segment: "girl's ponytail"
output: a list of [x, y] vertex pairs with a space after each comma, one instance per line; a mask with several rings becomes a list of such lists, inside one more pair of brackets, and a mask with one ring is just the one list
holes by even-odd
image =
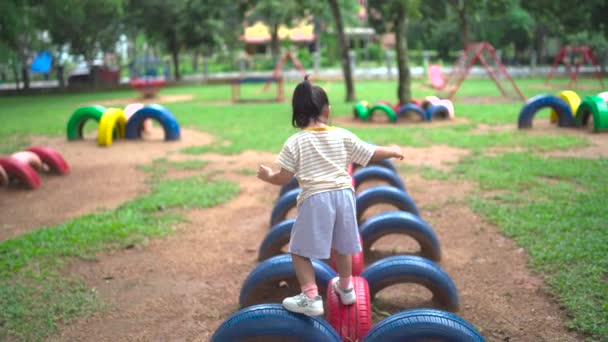
[[324, 107], [330, 104], [323, 89], [317, 86], [313, 86], [308, 79], [309, 75], [305, 75], [305, 79], [297, 85], [294, 91], [292, 99], [292, 125], [295, 127], [303, 128], [309, 125], [310, 121], [318, 119]]

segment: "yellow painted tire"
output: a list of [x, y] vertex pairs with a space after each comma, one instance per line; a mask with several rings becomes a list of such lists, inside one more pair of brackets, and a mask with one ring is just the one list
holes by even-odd
[[[576, 113], [581, 102], [580, 98], [575, 91], [568, 90], [558, 92], [557, 96], [566, 102], [570, 106], [572, 113]], [[551, 110], [550, 123], [558, 123], [558, 113], [553, 109]]]
[[112, 144], [114, 135], [114, 132], [116, 132], [116, 137], [121, 138], [125, 136], [126, 118], [122, 109], [116, 108], [108, 108], [103, 114], [100, 120], [98, 130], [98, 134], [97, 141], [100, 146], [108, 146]]

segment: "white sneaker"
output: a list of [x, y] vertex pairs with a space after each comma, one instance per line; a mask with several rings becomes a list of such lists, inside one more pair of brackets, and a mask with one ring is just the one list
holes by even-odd
[[304, 292], [300, 294], [292, 297], [285, 298], [282, 303], [283, 307], [289, 311], [304, 314], [308, 316], [320, 316], [324, 314], [323, 302], [321, 296], [317, 296], [313, 299], [309, 298]]
[[352, 288], [344, 290], [340, 289], [338, 284], [339, 284], [338, 278], [335, 278], [332, 284], [333, 290], [338, 294], [343, 305], [350, 305], [356, 302], [356, 294], [354, 288]]

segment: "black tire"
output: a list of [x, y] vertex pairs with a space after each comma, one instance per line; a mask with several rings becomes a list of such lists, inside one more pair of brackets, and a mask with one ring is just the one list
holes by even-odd
[[358, 220], [360, 221], [363, 214], [368, 208], [376, 204], [384, 203], [385, 204], [390, 204], [403, 211], [409, 212], [417, 216], [419, 216], [418, 208], [412, 198], [404, 191], [391, 186], [376, 186], [365, 190], [356, 196], [357, 216]]
[[484, 342], [485, 340], [475, 327], [467, 321], [456, 315], [445, 311], [430, 309], [414, 309], [401, 312], [391, 316], [381, 321], [369, 331], [363, 340], [366, 342], [380, 342], [425, 341], [430, 339], [434, 341], [465, 342]]
[[[291, 256], [287, 254], [283, 254], [266, 260], [252, 270], [245, 280], [241, 289], [239, 300], [241, 307], [245, 307], [257, 304], [266, 303], [280, 303], [286, 297], [296, 295], [301, 292], [292, 263]], [[318, 260], [312, 259], [312, 262], [315, 273], [316, 282], [320, 293], [325, 293], [327, 287], [331, 279], [337, 276], [330, 266]]]
[[436, 118], [446, 119], [450, 119], [449, 111], [445, 106], [441, 105], [431, 105], [426, 109], [425, 116], [426, 121], [431, 121]]
[[435, 233], [431, 227], [419, 217], [408, 212], [398, 211], [392, 211], [379, 214], [368, 219], [360, 228], [364, 251], [368, 251], [375, 242], [384, 236], [391, 234], [397, 234], [406, 235], [412, 238], [418, 242], [420, 246], [420, 256], [438, 262], [441, 258], [441, 250], [439, 241]]
[[412, 112], [413, 112], [419, 115], [422, 121], [427, 120], [426, 117], [425, 110], [421, 107], [420, 106], [413, 103], [409, 103], [400, 107], [397, 113], [397, 118], [407, 115], [407, 113]]
[[289, 183], [281, 187], [279, 193], [279, 198], [283, 196], [286, 193], [294, 189], [299, 188], [299, 184], [296, 177], [293, 177]]
[[442, 305], [446, 310], [453, 311], [457, 311], [459, 307], [459, 299], [458, 292], [453, 282], [447, 273], [442, 270], [437, 264], [427, 259], [416, 256], [392, 256], [376, 262], [366, 268], [361, 275], [368, 281], [372, 300], [376, 294], [383, 289], [389, 286], [401, 283], [414, 283], [427, 287], [433, 294], [433, 300]]
[[397, 188], [401, 190], [406, 191], [405, 186], [398, 174], [392, 171], [385, 167], [372, 165], [364, 168], [359, 169], [353, 173], [353, 177], [355, 181], [355, 187], [357, 188], [366, 181], [371, 180], [378, 180], [385, 181]]
[[273, 209], [271, 213], [270, 224], [271, 227], [277, 224], [286, 219], [286, 217], [289, 211], [297, 206], [297, 198], [302, 189], [298, 188], [289, 191], [279, 198]]
[[281, 250], [285, 245], [289, 243], [291, 232], [295, 219], [289, 219], [281, 222], [270, 229], [266, 235], [259, 248], [258, 257], [258, 261], [263, 261], [277, 255], [284, 254]]
[[[384, 167], [389, 169], [395, 173], [397, 173], [396, 169], [394, 165], [390, 159], [384, 159], [384, 160], [377, 162], [370, 162], [367, 166], [375, 165]], [[354, 163], [353, 164], [353, 171], [355, 171], [359, 168], [363, 166], [362, 165]]]
[[340, 342], [341, 339], [337, 332], [330, 326], [328, 322], [320, 318], [291, 313], [283, 308], [280, 304], [262, 304], [245, 308], [233, 314], [220, 325], [211, 338], [211, 342], [224, 342], [251, 341], [252, 338], [256, 338], [260, 341], [289, 341], [312, 342], [324, 341], [331, 342]]
[[573, 114], [569, 104], [559, 97], [551, 95], [541, 94], [529, 99], [523, 107], [520, 112], [518, 120], [518, 128], [522, 129], [525, 128], [531, 128], [534, 116], [540, 109], [549, 107], [556, 111], [558, 115], [558, 126], [563, 127], [574, 127], [575, 123]]

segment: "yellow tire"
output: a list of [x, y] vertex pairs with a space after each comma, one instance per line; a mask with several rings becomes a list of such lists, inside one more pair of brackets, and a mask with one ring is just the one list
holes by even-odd
[[108, 146], [112, 144], [114, 135], [118, 138], [121, 138], [125, 136], [126, 118], [122, 109], [116, 108], [108, 108], [103, 114], [100, 120], [98, 128], [98, 134], [97, 141], [100, 146]]
[[[573, 114], [576, 113], [581, 102], [580, 98], [575, 91], [568, 90], [558, 92], [557, 96], [563, 100], [569, 105], [571, 109]], [[553, 109], [551, 110], [550, 123], [554, 123], [558, 122], [558, 113]]]

